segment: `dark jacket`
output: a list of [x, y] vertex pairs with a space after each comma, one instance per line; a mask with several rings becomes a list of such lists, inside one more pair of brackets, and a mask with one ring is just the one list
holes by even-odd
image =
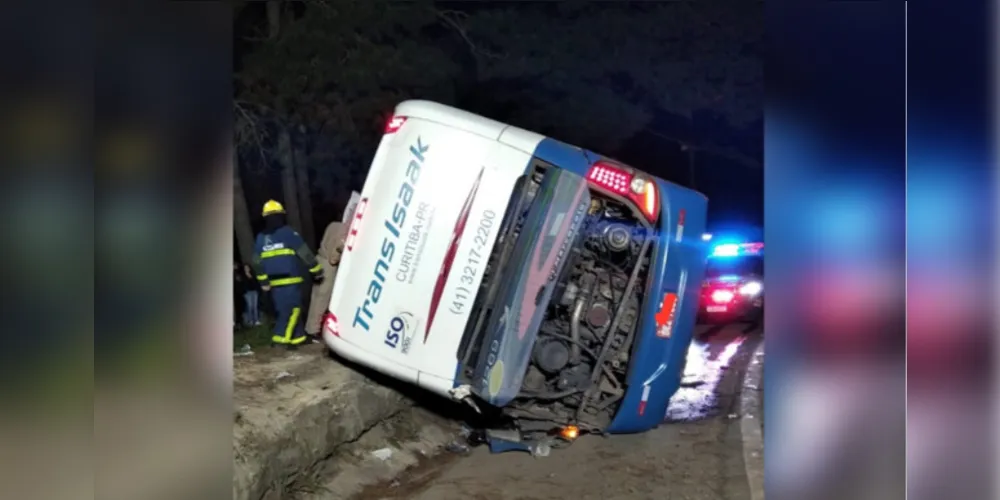
[[239, 273], [243, 283], [242, 286], [241, 293], [252, 291], [260, 292], [260, 285], [253, 274], [253, 270], [251, 266], [247, 266]]
[[234, 295], [239, 298], [241, 298], [247, 289], [247, 285], [248, 281], [242, 268], [234, 270]]
[[298, 234], [286, 224], [271, 231], [266, 230], [257, 236], [255, 247], [253, 267], [256, 274], [255, 278], [262, 284], [273, 286], [292, 285], [302, 282], [302, 266], [311, 275], [319, 275], [322, 269], [314, 254]]

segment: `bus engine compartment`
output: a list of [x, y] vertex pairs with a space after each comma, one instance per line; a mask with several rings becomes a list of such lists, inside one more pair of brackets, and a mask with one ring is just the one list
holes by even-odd
[[[620, 200], [589, 188], [589, 200], [577, 231], [569, 245], [564, 265], [552, 278], [553, 290], [535, 339], [521, 386], [514, 397], [493, 414], [498, 426], [517, 429], [521, 437], [527, 440], [543, 439], [562, 429], [563, 437], [575, 437], [578, 432], [601, 433], [609, 425], [625, 396], [627, 372], [649, 269], [651, 247], [655, 240], [655, 229]], [[464, 352], [464, 377], [474, 378], [474, 362], [487, 342], [476, 343], [477, 334], [495, 314], [505, 314], [495, 303], [501, 285], [509, 280], [501, 270], [509, 270], [514, 247], [525, 228], [529, 210], [546, 175], [545, 169], [537, 169], [519, 183], [504, 219], [460, 352]]]

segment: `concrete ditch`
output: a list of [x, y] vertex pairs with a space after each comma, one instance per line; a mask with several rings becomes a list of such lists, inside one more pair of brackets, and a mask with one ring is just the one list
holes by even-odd
[[[434, 480], [451, 460], [459, 458], [450, 445], [460, 438], [460, 421], [468, 417], [464, 409], [434, 396], [329, 357], [315, 345], [296, 354], [263, 352], [234, 361], [234, 498], [241, 500], [322, 500], [364, 498], [401, 498], [418, 483]], [[729, 380], [738, 399], [719, 402], [722, 408], [738, 409], [739, 422], [728, 428], [742, 439], [742, 457], [733, 459], [733, 464], [745, 469], [742, 497], [748, 485], [751, 499], [763, 499], [762, 391], [763, 346], [763, 341], [752, 348], [746, 370]], [[397, 481], [406, 470], [408, 481]]]
[[427, 457], [434, 455], [458, 435], [458, 425], [448, 412], [460, 415], [460, 410], [443, 402], [430, 400], [434, 410], [426, 408], [429, 395], [334, 359], [319, 346], [310, 346], [297, 353], [263, 352], [234, 360], [234, 471], [233, 498], [240, 500], [271, 500], [295, 498], [315, 500], [347, 497], [367, 484], [384, 480]]

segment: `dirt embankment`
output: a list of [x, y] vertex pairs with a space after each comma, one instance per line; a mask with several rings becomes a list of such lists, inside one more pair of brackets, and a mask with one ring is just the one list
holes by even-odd
[[382, 484], [369, 487], [357, 495], [340, 497], [353, 500], [409, 499], [414, 500], [542, 500], [566, 498], [576, 500], [626, 499], [655, 500], [757, 500], [762, 497], [752, 496], [746, 473], [753, 469], [745, 466], [745, 435], [741, 432], [742, 414], [741, 398], [747, 390], [743, 375], [759, 340], [759, 333], [746, 333], [741, 325], [726, 325], [697, 340], [689, 352], [682, 389], [676, 394], [662, 426], [647, 432], [607, 437], [583, 436], [569, 448], [555, 451], [549, 457], [536, 459], [525, 453], [490, 454], [485, 447], [476, 448], [465, 458], [445, 455], [426, 462]]
[[[758, 340], [732, 328], [703, 340], [689, 352], [685, 385], [672, 402], [684, 409], [657, 429], [644, 433], [603, 439], [589, 435], [555, 457], [539, 460], [524, 454], [491, 455], [480, 447], [467, 456], [440, 452], [459, 435], [457, 421], [468, 417], [458, 407], [446, 408], [447, 401], [386, 379], [368, 376], [311, 348], [296, 356], [283, 353], [269, 357], [265, 352], [235, 361], [235, 398], [236, 403], [234, 497], [238, 499], [342, 500], [351, 499], [424, 498], [432, 500], [483, 498], [663, 498], [708, 499], [758, 498], [761, 490], [762, 449], [747, 446], [745, 424], [761, 422], [745, 399], [759, 393], [763, 355], [754, 353]], [[743, 378], [744, 371], [757, 375]], [[531, 485], [513, 489], [512, 484]]]
[[[234, 363], [234, 498], [255, 500], [316, 496], [316, 488], [338, 475], [338, 455], [358, 453], [354, 444], [375, 445], [364, 437], [379, 425], [412, 418], [415, 400], [373, 375], [363, 374], [329, 357], [317, 346], [310, 346], [297, 353], [257, 353], [253, 356], [237, 357]], [[442, 445], [447, 433], [443, 430], [428, 440], [426, 435], [413, 437], [426, 448]], [[423, 453], [424, 449], [419, 446], [413, 449]], [[412, 436], [399, 436], [404, 441]], [[385, 433], [384, 428], [373, 434]], [[424, 416], [428, 425], [430, 417]]]

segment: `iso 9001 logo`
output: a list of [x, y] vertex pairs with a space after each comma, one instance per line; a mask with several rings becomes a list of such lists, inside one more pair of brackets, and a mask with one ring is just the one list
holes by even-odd
[[390, 320], [388, 329], [385, 334], [384, 343], [394, 349], [398, 349], [404, 354], [408, 354], [410, 349], [414, 332], [416, 328], [416, 321], [413, 315], [407, 312], [401, 312]]

